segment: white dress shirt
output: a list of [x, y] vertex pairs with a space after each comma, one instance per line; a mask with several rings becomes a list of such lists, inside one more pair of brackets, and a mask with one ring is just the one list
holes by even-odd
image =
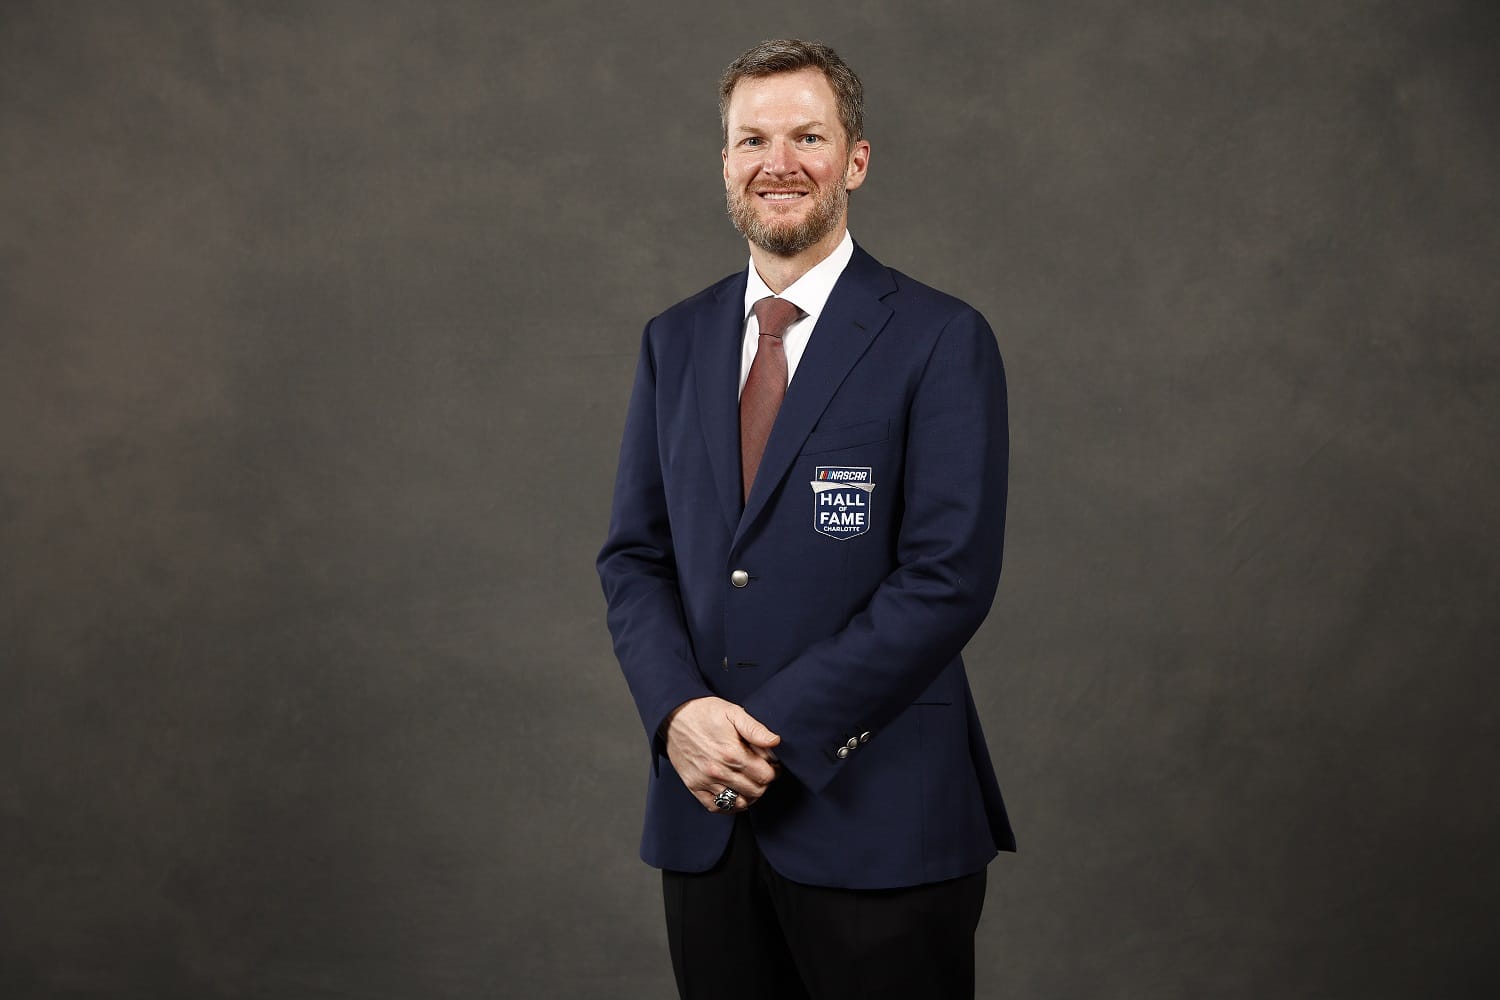
[[[782, 339], [787, 363], [789, 383], [836, 282], [852, 257], [854, 244], [847, 229], [842, 240], [830, 255], [817, 264], [779, 295], [799, 307], [805, 315], [789, 325]], [[749, 264], [744, 306], [745, 313], [739, 386], [741, 393], [758, 349], [759, 337], [758, 323], [753, 312], [754, 303], [764, 297], [774, 295], [758, 273], [752, 258]]]

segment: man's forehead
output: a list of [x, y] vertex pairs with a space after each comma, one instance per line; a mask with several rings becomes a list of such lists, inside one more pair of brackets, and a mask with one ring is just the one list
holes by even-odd
[[800, 117], [806, 121], [822, 123], [836, 110], [836, 97], [831, 86], [821, 71], [811, 68], [797, 71], [743, 79], [737, 83], [731, 94], [728, 109], [730, 120], [770, 113], [780, 117]]
[[741, 99], [754, 95], [803, 91], [824, 99], [833, 100], [835, 96], [832, 85], [824, 73], [815, 67], [808, 67], [798, 70], [744, 77], [737, 81], [730, 95], [730, 105]]

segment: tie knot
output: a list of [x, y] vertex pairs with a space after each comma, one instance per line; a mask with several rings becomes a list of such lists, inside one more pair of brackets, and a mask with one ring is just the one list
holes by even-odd
[[760, 335], [767, 335], [780, 339], [784, 334], [787, 327], [801, 315], [801, 310], [793, 303], [788, 300], [773, 296], [766, 296], [753, 303], [753, 310], [756, 316]]

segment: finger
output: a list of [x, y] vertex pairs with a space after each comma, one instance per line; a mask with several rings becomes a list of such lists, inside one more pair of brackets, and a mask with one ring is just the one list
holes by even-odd
[[746, 743], [745, 746], [756, 754], [756, 755], [774, 766], [780, 764], [780, 759], [774, 750]]
[[[776, 771], [772, 765], [757, 755], [729, 765], [737, 772], [735, 781], [749, 784], [747, 790], [757, 796], [764, 793], [765, 789], [776, 776]], [[737, 789], [741, 788], [741, 784], [734, 784]]]
[[744, 710], [738, 708], [728, 716], [743, 740], [755, 746], [768, 749], [780, 743], [780, 737]]
[[771, 766], [761, 759], [748, 754], [720, 762], [706, 771], [711, 788], [733, 787], [738, 793], [758, 797], [764, 793], [775, 773]]
[[[703, 791], [696, 796], [709, 812], [728, 813], [743, 811], [756, 801], [757, 796], [745, 794], [729, 785], [721, 785]], [[719, 795], [726, 790], [734, 790], [732, 802], [727, 809], [719, 805]]]

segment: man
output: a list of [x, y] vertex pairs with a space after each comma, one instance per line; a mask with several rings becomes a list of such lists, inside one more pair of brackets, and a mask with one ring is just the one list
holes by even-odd
[[647, 325], [625, 428], [609, 535], [598, 561], [616, 652], [651, 742], [651, 761], [642, 858], [661, 869], [673, 967], [682, 997], [955, 997], [973, 994], [973, 936], [982, 906], [987, 862], [1014, 843], [959, 654], [989, 610], [1000, 572], [1008, 453], [1003, 372], [994, 337], [977, 311], [876, 262], [847, 235], [848, 195], [864, 183], [869, 163], [859, 78], [826, 45], [769, 40], [731, 63], [721, 83], [722, 162], [729, 215], [749, 244], [750, 266], [657, 316]]

